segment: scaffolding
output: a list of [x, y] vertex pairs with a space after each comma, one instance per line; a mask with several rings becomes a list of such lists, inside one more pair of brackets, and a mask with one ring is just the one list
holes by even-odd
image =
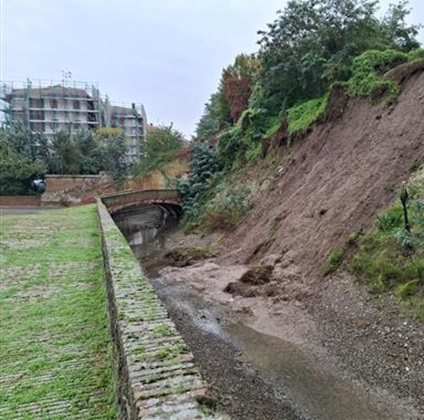
[[81, 129], [92, 130], [100, 125], [101, 121], [100, 113], [101, 109], [101, 101], [98, 88], [87, 83], [70, 81], [57, 82], [40, 80], [35, 83], [29, 79], [25, 82], [2, 82], [0, 88], [0, 99], [2, 103], [1, 110], [3, 114], [3, 123], [9, 125], [15, 123], [21, 124], [33, 132], [42, 133], [49, 138], [59, 131], [74, 133]]
[[142, 142], [145, 136], [146, 130], [146, 116], [143, 104], [128, 103], [112, 104], [108, 102], [104, 106], [107, 119], [105, 122], [107, 126], [116, 127], [121, 129], [124, 131], [127, 142], [129, 160], [133, 162], [139, 159], [141, 152]]
[[103, 100], [97, 85], [81, 82], [72, 81], [66, 78], [59, 82], [44, 80], [33, 81], [29, 79], [25, 82], [0, 82], [0, 121], [1, 125], [21, 124], [34, 133], [40, 133], [50, 139], [58, 132], [63, 131], [74, 134], [82, 130], [94, 130], [100, 127], [120, 127], [126, 135], [128, 150], [128, 160], [133, 162], [139, 159], [147, 125], [146, 113], [142, 104], [111, 104], [107, 96]]

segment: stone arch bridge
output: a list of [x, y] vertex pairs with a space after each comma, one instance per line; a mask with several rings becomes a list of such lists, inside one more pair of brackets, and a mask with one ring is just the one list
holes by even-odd
[[124, 211], [131, 210], [143, 205], [152, 204], [167, 208], [178, 209], [181, 213], [181, 198], [179, 192], [173, 189], [164, 189], [160, 190], [148, 190], [126, 191], [114, 194], [104, 195], [101, 198], [106, 207], [111, 215]]

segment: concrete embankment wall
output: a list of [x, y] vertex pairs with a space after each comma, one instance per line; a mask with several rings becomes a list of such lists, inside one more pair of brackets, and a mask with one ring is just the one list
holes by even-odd
[[193, 356], [176, 330], [165, 309], [145, 276], [125, 239], [112, 219], [103, 203], [99, 199], [98, 204], [99, 219], [102, 235], [102, 241], [107, 287], [108, 310], [114, 350], [114, 369], [116, 384], [116, 394], [122, 419], [137, 419], [141, 418], [158, 419], [181, 419], [218, 418], [215, 416], [205, 415], [202, 405], [208, 400], [209, 391], [206, 384], [202, 379], [193, 361]]

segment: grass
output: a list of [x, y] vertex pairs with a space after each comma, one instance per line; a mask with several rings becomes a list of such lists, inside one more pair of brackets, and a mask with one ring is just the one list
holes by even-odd
[[159, 338], [168, 336], [172, 334], [172, 330], [170, 326], [163, 324], [165, 325], [160, 325], [151, 329], [150, 332], [153, 336]]
[[100, 242], [95, 205], [48, 212], [33, 215], [2, 217], [0, 232], [1, 259], [0, 308], [2, 333], [0, 337], [0, 419], [26, 418], [31, 419], [67, 419], [71, 418], [114, 419], [117, 414], [115, 406], [111, 366], [111, 341], [108, 328]]
[[339, 249], [332, 252], [331, 253], [328, 257], [326, 262], [324, 266], [324, 275], [327, 275], [335, 272], [340, 266], [342, 264], [345, 251], [341, 249]]
[[376, 293], [392, 293], [402, 299], [411, 310], [414, 317], [424, 319], [424, 204], [422, 199], [424, 195], [424, 172], [421, 170], [416, 173], [408, 188], [410, 198], [408, 205], [408, 210], [411, 227], [411, 234], [404, 229], [403, 210], [399, 199], [388, 209], [377, 217], [377, 226], [358, 241], [359, 250], [349, 263], [350, 270], [365, 280], [371, 292]]

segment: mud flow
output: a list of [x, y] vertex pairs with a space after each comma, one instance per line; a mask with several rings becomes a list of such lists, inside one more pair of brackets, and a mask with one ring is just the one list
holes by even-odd
[[[118, 223], [154, 287], [180, 332], [191, 349], [202, 374], [211, 386], [219, 408], [225, 411], [232, 419], [312, 419], [335, 420], [388, 420], [397, 418], [376, 408], [363, 390], [350, 381], [340, 379], [321, 367], [296, 344], [262, 332], [249, 326], [242, 315], [233, 311], [230, 305], [208, 298], [206, 294], [182, 282], [173, 282], [160, 276], [160, 270], [169, 264], [163, 256], [175, 245], [170, 238], [177, 232], [176, 224], [165, 225], [142, 222], [139, 217], [137, 223]], [[151, 221], [152, 212], [146, 212], [144, 216]], [[207, 289], [208, 278], [203, 278]]]

